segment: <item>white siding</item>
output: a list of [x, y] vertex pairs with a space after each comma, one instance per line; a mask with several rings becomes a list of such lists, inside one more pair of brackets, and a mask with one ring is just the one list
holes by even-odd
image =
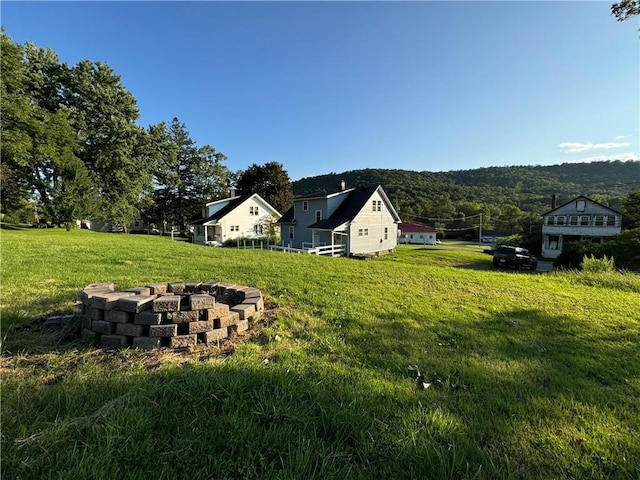
[[[373, 253], [385, 250], [390, 250], [396, 248], [398, 231], [397, 226], [391, 213], [387, 208], [384, 201], [377, 191], [376, 191], [355, 218], [351, 224], [350, 229], [350, 253], [355, 255]], [[373, 201], [380, 202], [381, 207], [379, 211], [373, 211], [372, 205]], [[387, 237], [385, 240], [385, 227], [387, 230]], [[362, 235], [359, 234], [362, 229]]]

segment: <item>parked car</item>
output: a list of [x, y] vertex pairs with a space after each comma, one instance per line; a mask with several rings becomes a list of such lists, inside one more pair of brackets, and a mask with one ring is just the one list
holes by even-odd
[[526, 249], [521, 247], [509, 246], [503, 246], [496, 247], [493, 254], [493, 265], [496, 267], [509, 266], [514, 268], [517, 270], [524, 268], [528, 268], [533, 271], [537, 270], [537, 258]]

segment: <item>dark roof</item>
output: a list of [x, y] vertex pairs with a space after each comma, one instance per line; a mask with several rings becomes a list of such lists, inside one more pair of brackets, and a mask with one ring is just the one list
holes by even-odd
[[205, 218], [200, 218], [190, 223], [193, 225], [202, 225], [212, 220], [220, 219], [232, 211], [245, 201], [252, 197], [235, 197], [230, 199], [229, 203], [219, 210], [210, 216]]
[[376, 191], [378, 187], [360, 187], [350, 192], [334, 212], [328, 219], [321, 220], [308, 226], [307, 228], [324, 229], [333, 229], [348, 221], [352, 220]]
[[283, 216], [279, 219], [278, 223], [292, 223], [295, 221], [294, 214], [294, 209], [293, 205], [290, 209], [285, 212]]
[[602, 204], [583, 195], [579, 195], [565, 203], [542, 214], [543, 216], [551, 213], [581, 198], [585, 199], [593, 203], [612, 211], [613, 212], [621, 215], [622, 213], [612, 208]]

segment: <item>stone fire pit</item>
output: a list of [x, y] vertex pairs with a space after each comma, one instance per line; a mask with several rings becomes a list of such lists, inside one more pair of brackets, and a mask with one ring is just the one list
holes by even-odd
[[228, 337], [233, 332], [241, 332], [248, 329], [250, 319], [259, 317], [264, 310], [264, 302], [260, 289], [217, 282], [175, 282], [164, 284], [153, 284], [116, 292], [113, 282], [88, 285], [82, 292], [82, 338], [97, 338], [102, 346], [132, 347], [144, 349], [153, 349], [162, 347], [177, 348], [193, 346], [199, 343], [209, 344]]

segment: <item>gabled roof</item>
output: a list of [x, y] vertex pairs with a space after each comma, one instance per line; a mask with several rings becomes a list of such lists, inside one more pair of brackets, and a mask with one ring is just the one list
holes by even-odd
[[335, 229], [341, 225], [354, 219], [367, 203], [374, 193], [379, 189], [382, 196], [398, 222], [400, 220], [384, 192], [379, 185], [375, 187], [361, 187], [356, 189], [352, 189], [348, 195], [328, 219], [321, 220], [308, 226], [307, 228], [329, 230]]
[[283, 216], [279, 219], [279, 223], [294, 223], [295, 219], [294, 216], [294, 208], [293, 206], [286, 212], [285, 212]]
[[206, 207], [210, 207], [219, 204], [219, 208], [216, 210], [209, 216], [205, 218], [200, 218], [190, 222], [193, 225], [203, 225], [210, 222], [216, 223], [221, 219], [250, 199], [256, 198], [270, 208], [277, 214], [279, 214], [269, 203], [257, 194], [229, 198], [212, 202], [206, 204]]
[[[341, 195], [345, 195], [344, 199], [329, 218], [321, 220], [310, 225], [306, 228], [325, 230], [332, 230], [355, 218], [376, 191], [380, 190], [380, 194], [391, 211], [395, 221], [399, 223], [400, 219], [384, 191], [379, 185], [375, 187], [362, 187], [339, 191], [330, 194], [296, 197], [293, 202], [308, 199], [326, 199]], [[295, 223], [294, 210], [293, 206], [280, 218], [279, 223]]]
[[331, 193], [327, 193], [324, 191], [301, 195], [294, 198], [294, 202], [302, 200], [321, 199], [326, 199], [334, 197], [339, 195], [348, 193], [356, 189], [351, 187], [350, 189], [340, 190], [336, 192]]
[[544, 216], [556, 211], [580, 199], [584, 199], [590, 202], [600, 206], [613, 212], [621, 215], [621, 212], [618, 211], [600, 203], [587, 197], [583, 195], [580, 195], [576, 197], [561, 205], [542, 214]]
[[251, 197], [233, 197], [235, 198], [221, 200], [216, 202], [207, 203], [207, 207], [216, 203], [220, 203], [221, 207], [208, 217], [198, 219], [190, 223], [193, 225], [202, 225], [206, 223], [210, 222], [214, 220], [219, 220], [239, 206]]
[[403, 223], [398, 226], [399, 230], [403, 232], [431, 233], [436, 233], [436, 228], [423, 224], [415, 222], [409, 222], [407, 223]]

